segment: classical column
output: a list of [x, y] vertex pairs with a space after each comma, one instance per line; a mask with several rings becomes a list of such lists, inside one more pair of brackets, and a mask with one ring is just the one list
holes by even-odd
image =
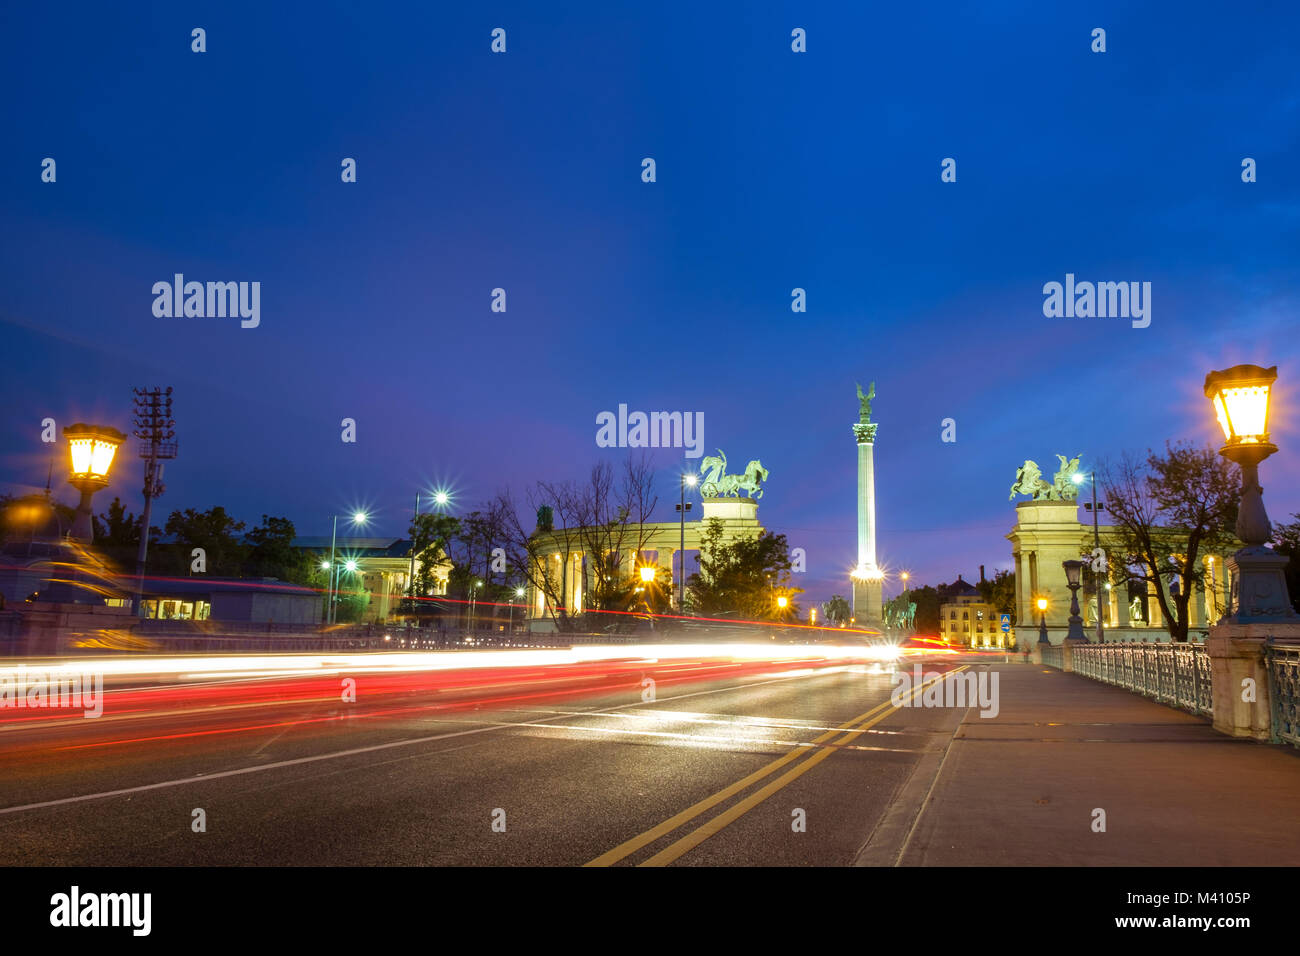
[[878, 566], [876, 549], [874, 472], [874, 443], [877, 425], [870, 422], [871, 400], [875, 394], [873, 382], [869, 394], [864, 397], [859, 386], [860, 421], [852, 426], [858, 453], [858, 488], [857, 533], [858, 555], [857, 565], [852, 573], [853, 609], [858, 626], [879, 627], [883, 626], [883, 575]]

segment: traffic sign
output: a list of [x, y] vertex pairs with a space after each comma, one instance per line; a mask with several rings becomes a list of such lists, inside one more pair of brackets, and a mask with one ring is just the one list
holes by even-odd
[[1011, 626], [1011, 616], [1008, 612], [1000, 615], [1001, 631], [1004, 633], [1009, 633]]

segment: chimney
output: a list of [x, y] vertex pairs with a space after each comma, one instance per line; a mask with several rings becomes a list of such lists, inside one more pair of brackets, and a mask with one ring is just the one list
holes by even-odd
[[985, 568], [984, 564], [979, 566], [980, 576], [980, 583], [986, 583], [985, 572]]

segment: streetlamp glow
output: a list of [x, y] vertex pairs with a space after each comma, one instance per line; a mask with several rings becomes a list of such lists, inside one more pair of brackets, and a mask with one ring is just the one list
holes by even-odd
[[779, 596], [777, 599], [777, 604], [780, 609], [784, 610], [788, 605], [788, 598], [785, 596]]
[[1291, 605], [1284, 574], [1289, 558], [1265, 547], [1273, 533], [1263, 502], [1258, 472], [1259, 464], [1277, 450], [1268, 432], [1272, 385], [1278, 376], [1276, 366], [1239, 365], [1225, 370], [1209, 372], [1205, 378], [1204, 393], [1211, 400], [1226, 441], [1219, 454], [1240, 466], [1241, 494], [1235, 532], [1245, 546], [1226, 561], [1230, 580], [1227, 622], [1234, 624], [1294, 620], [1297, 616]]
[[1211, 399], [1220, 425], [1224, 433], [1226, 446], [1246, 444], [1269, 446], [1267, 452], [1257, 459], [1261, 460], [1277, 449], [1269, 442], [1268, 423], [1271, 387], [1277, 376], [1276, 365], [1267, 369], [1253, 365], [1239, 365], [1223, 371], [1212, 371], [1205, 377], [1204, 394]]
[[69, 443], [70, 467], [69, 483], [82, 493], [70, 536], [76, 539], [90, 541], [93, 537], [91, 499], [94, 493], [108, 485], [110, 471], [117, 449], [128, 438], [125, 434], [111, 427], [78, 423], [64, 427], [63, 432]]
[[652, 582], [655, 578], [655, 569], [650, 566], [644, 566], [640, 568], [640, 577], [643, 582], [648, 583]]

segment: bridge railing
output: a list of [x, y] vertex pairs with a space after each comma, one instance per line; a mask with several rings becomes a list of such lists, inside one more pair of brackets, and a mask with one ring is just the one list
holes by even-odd
[[1268, 667], [1270, 704], [1272, 713], [1271, 734], [1273, 742], [1286, 742], [1300, 747], [1300, 646], [1293, 644], [1276, 644], [1270, 640], [1265, 647], [1265, 654]]
[[[1210, 660], [1204, 645], [1193, 643], [1130, 643], [1108, 644], [1076, 644], [1071, 647], [1072, 670], [1080, 675], [1129, 690], [1198, 715], [1213, 716], [1213, 698]], [[1296, 658], [1296, 676], [1300, 679], [1300, 658]]]

